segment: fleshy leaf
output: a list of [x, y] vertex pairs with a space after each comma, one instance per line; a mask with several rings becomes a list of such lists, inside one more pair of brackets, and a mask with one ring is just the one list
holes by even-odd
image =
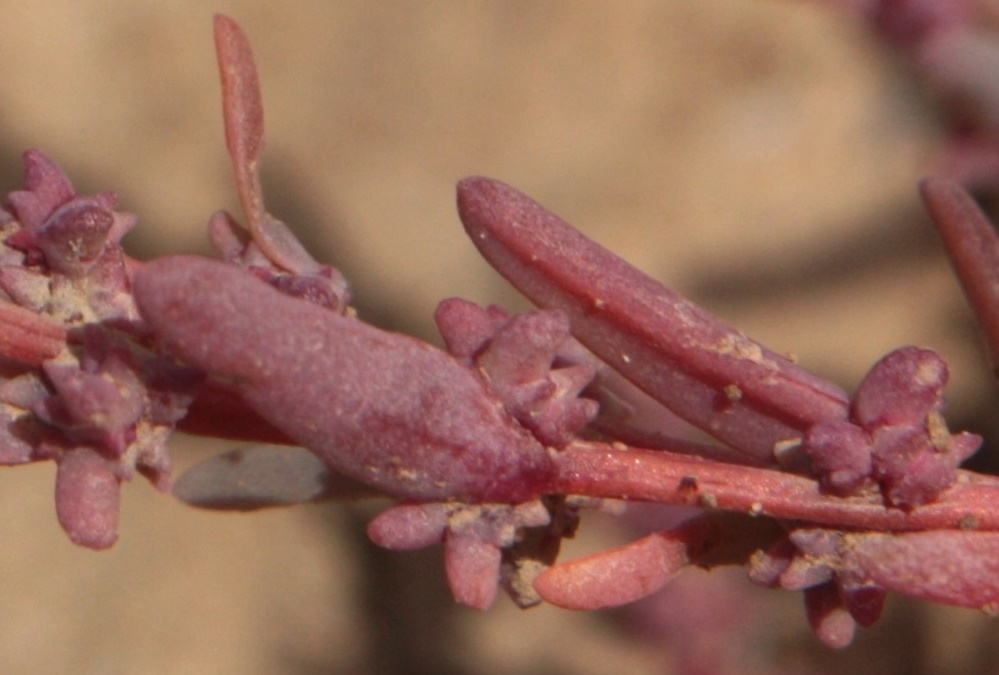
[[107, 549], [117, 541], [117, 531], [120, 501], [120, 480], [115, 474], [113, 464], [89, 448], [81, 447], [57, 456], [56, 505], [59, 522], [74, 543], [94, 549]]
[[948, 380], [948, 367], [939, 355], [931, 350], [914, 347], [904, 347], [891, 352], [873, 366], [858, 388], [852, 400], [851, 413], [854, 420], [861, 426], [867, 429], [883, 426], [915, 425], [925, 426], [928, 414], [941, 406], [940, 396]]
[[57, 209], [74, 197], [76, 193], [68, 177], [52, 160], [39, 150], [28, 150], [23, 155], [25, 170], [25, 190], [12, 192], [7, 198], [11, 205], [18, 220], [24, 228], [38, 228]]
[[184, 361], [215, 374], [263, 417], [340, 472], [400, 498], [517, 502], [537, 497], [550, 483], [554, 468], [546, 450], [521, 428], [486, 390], [478, 375], [445, 353], [415, 339], [378, 330], [362, 322], [282, 294], [233, 265], [192, 257], [173, 257], [149, 263], [135, 275], [134, 290], [139, 309], [161, 346]]
[[845, 648], [852, 642], [856, 626], [856, 622], [843, 604], [836, 584], [831, 581], [826, 583], [805, 589], [804, 594], [807, 618], [814, 633], [822, 643], [831, 648]]
[[[253, 238], [270, 260], [285, 270], [300, 275], [308, 275], [318, 273], [324, 267], [316, 262], [286, 225], [265, 211], [259, 173], [259, 161], [263, 146], [264, 123], [263, 108], [258, 75], [248, 39], [236, 22], [220, 13], [214, 16], [214, 34], [223, 94], [223, 110], [226, 138], [241, 204]], [[343, 296], [346, 292], [346, 282], [338, 276], [337, 285]]]
[[540, 574], [534, 582], [534, 587], [545, 601], [568, 609], [589, 610], [620, 606], [648, 596], [663, 587], [688, 563], [689, 532], [679, 529], [654, 533], [629, 544], [551, 567]]
[[502, 555], [500, 547], [490, 542], [449, 530], [444, 540], [445, 566], [449, 584], [457, 602], [473, 608], [485, 610], [490, 607], [497, 597], [500, 581], [500, 564]]
[[479, 177], [462, 180], [458, 186], [458, 210], [467, 232], [483, 256], [520, 291], [541, 307], [560, 309], [569, 315], [573, 335], [603, 360], [684, 419], [742, 451], [746, 463], [773, 464], [777, 447], [801, 436], [812, 424], [847, 417], [847, 397], [842, 391], [743, 335], [590, 240], [553, 214], [514, 189], [495, 180]]
[[920, 185], [922, 197], [939, 231], [956, 275], [985, 335], [994, 366], [999, 367], [999, 239], [989, 220], [971, 197], [960, 185], [946, 179], [935, 177], [924, 180]]
[[995, 612], [999, 610], [999, 533], [950, 531], [940, 530], [897, 534], [873, 533], [846, 535], [844, 545], [848, 564], [856, 566], [864, 575], [885, 588], [931, 601]]
[[378, 515], [368, 524], [367, 531], [369, 538], [378, 545], [393, 550], [415, 550], [436, 544], [441, 542], [448, 524], [448, 517], [452, 509], [440, 501], [430, 503], [407, 503], [394, 506]]

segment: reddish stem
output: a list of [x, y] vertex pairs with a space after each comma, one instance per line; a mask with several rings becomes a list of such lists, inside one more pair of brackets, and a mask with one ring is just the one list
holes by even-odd
[[554, 491], [596, 497], [651, 501], [667, 504], [700, 506], [842, 528], [891, 531], [949, 529], [999, 530], [999, 512], [993, 506], [999, 502], [999, 479], [961, 471], [955, 484], [935, 502], [908, 511], [886, 506], [880, 494], [875, 492], [860, 496], [840, 497], [822, 493], [815, 479], [769, 469], [739, 466], [663, 451], [632, 448], [620, 444], [610, 445], [576, 441], [556, 457], [558, 475]]

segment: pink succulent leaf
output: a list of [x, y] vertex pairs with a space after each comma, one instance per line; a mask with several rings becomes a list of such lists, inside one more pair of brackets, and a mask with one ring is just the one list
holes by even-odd
[[444, 544], [445, 566], [448, 582], [457, 602], [476, 609], [486, 610], [495, 602], [500, 585], [501, 577], [500, 569], [502, 553], [498, 546], [471, 536], [449, 531], [445, 537]]
[[941, 178], [929, 178], [920, 183], [922, 197], [938, 229], [955, 273], [984, 333], [994, 367], [999, 365], [999, 240], [991, 223], [969, 194], [960, 185]]
[[489, 342], [504, 323], [510, 319], [510, 313], [496, 306], [484, 308], [472, 302], [459, 298], [451, 298], [440, 303], [435, 312], [434, 319], [449, 352], [457, 358], [469, 360]]
[[120, 499], [120, 480], [113, 467], [113, 463], [94, 450], [86, 447], [79, 447], [57, 455], [56, 496], [56, 506], [59, 522], [74, 543], [94, 549], [106, 549], [116, 542]]
[[443, 539], [452, 507], [442, 502], [404, 503], [396, 505], [379, 514], [368, 524], [367, 531], [369, 538], [378, 545], [391, 550], [416, 550], [440, 543]]
[[335, 473], [312, 453], [293, 448], [261, 445], [244, 447], [209, 458], [188, 469], [173, 483], [172, 494], [189, 505], [207, 509], [244, 511], [337, 499], [350, 499], [377, 494], [369, 488]]
[[931, 601], [995, 612], [999, 606], [999, 534], [991, 532], [949, 530], [913, 532], [899, 534], [873, 533], [843, 534], [841, 554], [845, 564], [884, 588]]
[[[61, 208], [37, 230], [22, 230], [18, 234], [29, 233], [52, 270], [70, 277], [79, 277], [86, 273], [103, 252], [113, 221], [111, 212], [92, 204], [78, 204], [74, 201]], [[9, 245], [18, 246], [14, 236], [7, 240]]]
[[360, 321], [284, 295], [233, 265], [192, 257], [174, 257], [151, 262], [135, 275], [134, 292], [140, 311], [160, 346], [190, 365], [212, 373], [261, 415], [293, 440], [316, 453], [335, 470], [399, 498], [516, 502], [534, 498], [548, 488], [554, 471], [548, 451], [513, 420], [476, 374], [447, 354], [410, 337], [380, 331]]
[[871, 480], [872, 467], [870, 435], [857, 425], [843, 420], [835, 420], [814, 425], [806, 434], [804, 443], [823, 488], [831, 493], [845, 495], [856, 493]]
[[588, 239], [553, 214], [507, 185], [485, 178], [467, 178], [458, 184], [458, 211], [469, 235], [484, 257], [526, 296], [542, 307], [560, 309], [569, 315], [572, 333], [595, 354], [683, 418], [743, 452], [744, 463], [773, 464], [775, 449], [799, 437], [814, 423], [847, 417], [847, 397], [839, 389], [756, 343]]
[[905, 346], [890, 353], [873, 366], [852, 399], [850, 421], [830, 421], [813, 426], [806, 435], [803, 443], [824, 488], [836, 494], [847, 495], [868, 489], [871, 480], [877, 482], [888, 504], [903, 508], [910, 508], [934, 501], [955, 482], [958, 465], [977, 449], [982, 439], [972, 434], [950, 434], [940, 412], [943, 406], [942, 392], [948, 376], [946, 364], [934, 351]]
[[[220, 13], [214, 16], [214, 35], [223, 92], [223, 114], [227, 144], [243, 210], [248, 222], [253, 243], [263, 252], [270, 264], [285, 273], [314, 279], [307, 294], [333, 297], [332, 306], [343, 312], [350, 301], [346, 280], [339, 272], [314, 260], [287, 226], [265, 211], [259, 172], [259, 162], [263, 146], [264, 129], [262, 100], [258, 75], [248, 39], [236, 22]], [[315, 288], [319, 285], [327, 286], [321, 293]]]
[[25, 189], [9, 194], [7, 200], [15, 216], [23, 227], [30, 230], [41, 226], [53, 212], [74, 197], [76, 193], [68, 177], [56, 164], [39, 150], [27, 150], [23, 156], [25, 171]]
[[844, 605], [836, 583], [830, 581], [825, 583], [805, 589], [804, 596], [807, 618], [814, 634], [825, 645], [833, 649], [845, 648], [852, 642], [856, 626], [856, 622]]
[[942, 358], [934, 351], [915, 347], [904, 347], [891, 352], [874, 365], [859, 386], [851, 400], [851, 417], [859, 426], [870, 430], [882, 426], [925, 425], [930, 412], [939, 411], [942, 405], [941, 395], [948, 379], [948, 368]]
[[567, 317], [557, 310], [538, 310], [514, 316], [493, 308], [484, 309], [462, 301], [448, 301], [439, 308], [436, 317], [445, 335], [445, 341], [452, 353], [482, 373], [492, 391], [500, 398], [511, 415], [546, 445], [560, 447], [574, 438], [597, 415], [598, 403], [590, 399], [582, 399], [578, 396], [596, 375], [596, 366], [590, 362], [554, 368], [564, 346], [571, 341]]
[[218, 14], [214, 18], [214, 36], [223, 93], [223, 112], [225, 135], [240, 198], [244, 213], [251, 222], [251, 231], [255, 228], [263, 209], [263, 201], [257, 169], [262, 150], [264, 130], [263, 109], [259, 80], [251, 48], [243, 31], [231, 18]]
[[542, 572], [534, 582], [535, 589], [545, 601], [568, 609], [588, 610], [620, 606], [637, 600], [654, 593], [675, 577], [690, 561], [689, 549], [701, 547], [707, 531], [703, 522], [695, 521], [667, 530], [657, 532], [625, 545], [554, 566]]

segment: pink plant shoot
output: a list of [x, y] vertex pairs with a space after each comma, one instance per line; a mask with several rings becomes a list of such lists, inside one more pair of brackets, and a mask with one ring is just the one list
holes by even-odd
[[[740, 565], [760, 585], [803, 592], [808, 622], [823, 643], [842, 647], [880, 616], [887, 590], [962, 607], [999, 611], [999, 480], [959, 468], [982, 442], [975, 433], [949, 431], [943, 414], [948, 365], [931, 349], [905, 345], [880, 359], [851, 394], [756, 342], [598, 245], [527, 196], [500, 181], [474, 176], [457, 184], [457, 210], [466, 232], [485, 259], [539, 308], [519, 315], [454, 298], [442, 302], [435, 316], [445, 348], [377, 328], [356, 316], [344, 275], [312, 258], [288, 227], [266, 211], [259, 175], [264, 107], [247, 37], [232, 19], [217, 15], [214, 30], [222, 83], [225, 135], [245, 224], [225, 212], [212, 215], [208, 232], [219, 259], [175, 255], [142, 263], [126, 256], [120, 242], [137, 220], [116, 210], [114, 195], [79, 196], [63, 173], [38, 150], [25, 153], [25, 189], [11, 193], [0, 215], [0, 351], [3, 357], [0, 462], [11, 465], [47, 459], [56, 461], [56, 511], [72, 541], [99, 550], [115, 543], [120, 484], [138, 473], [196, 507], [245, 510], [324, 499], [380, 497], [393, 503], [369, 523], [368, 534], [377, 545], [403, 551], [442, 543], [448, 579], [457, 601], [485, 610], [503, 588], [522, 607], [545, 602], [581, 611], [621, 605], [652, 594], [689, 566]], [[999, 242], [985, 216], [959, 184], [934, 177], [921, 184], [922, 195], [992, 348], [999, 354]], [[584, 512], [632, 502], [682, 506], [695, 515], [626, 545], [576, 560], [559, 561], [560, 541], [573, 535]], [[172, 485], [168, 440], [174, 429], [288, 447], [248, 446], [197, 465]], [[712, 444], [670, 437], [638, 424], [629, 403], [639, 390], [656, 402], [660, 416], [675, 414], [716, 439]], [[885, 22], [883, 28], [908, 49], [924, 32], [921, 24]]]

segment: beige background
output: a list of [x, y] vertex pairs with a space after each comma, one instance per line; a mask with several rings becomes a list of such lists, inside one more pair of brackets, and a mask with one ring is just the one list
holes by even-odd
[[[20, 151], [39, 146], [69, 171], [80, 190], [118, 190], [124, 209], [140, 214], [140, 228], [126, 243], [137, 256], [207, 250], [203, 227], [213, 209], [236, 207], [223, 144], [210, 22], [212, 10], [233, 14], [250, 34], [260, 63], [269, 129], [264, 175], [270, 209], [298, 230], [318, 255], [349, 274], [362, 315], [377, 323], [434, 339], [430, 317], [437, 300], [451, 295], [515, 305], [519, 302], [465, 242], [453, 208], [453, 184], [467, 174], [486, 174], [514, 184], [639, 266], [704, 303], [747, 332], [850, 388], [885, 351], [908, 342], [937, 347], [953, 364], [953, 411], [966, 420], [995, 405], [962, 300], [919, 209], [914, 182], [930, 170], [941, 143], [934, 108], [918, 82], [856, 22], [816, 3], [769, 0], [663, 0], [659, 2], [362, 2], [154, 2], [35, 0], [0, 3], [0, 174], [5, 192], [20, 185]], [[71, 547], [51, 513], [52, 466], [40, 465], [0, 473], [0, 671], [44, 673], [352, 673], [450, 667], [454, 672], [661, 673], [666, 667], [658, 651], [604, 618], [545, 609], [521, 614], [504, 601], [485, 615], [451, 607], [440, 587], [437, 554], [380, 556], [357, 532], [368, 512], [340, 507], [305, 508], [248, 516], [195, 513], [137, 483], [126, 489], [121, 543], [101, 555]], [[815, 651], [795, 597], [770, 592], [776, 613], [760, 609], [762, 664], [848, 672], [913, 672], [918, 659], [929, 672], [963, 672], [978, 647], [949, 637], [941, 625], [973, 638], [984, 629], [971, 612], [927, 612], [894, 599], [889, 619], [846, 653]], [[605, 544], [615, 537], [606, 526], [591, 525], [577, 551]], [[177, 461], [182, 466], [218, 446], [178, 446]]]

